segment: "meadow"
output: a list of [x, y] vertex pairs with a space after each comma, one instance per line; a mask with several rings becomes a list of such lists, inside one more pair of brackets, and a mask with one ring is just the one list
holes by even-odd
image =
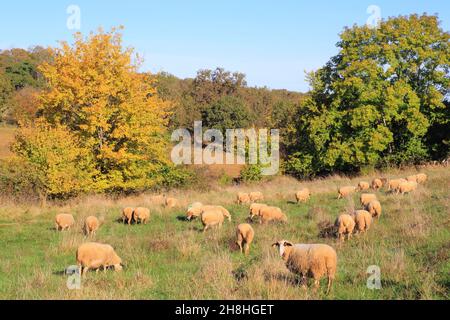
[[[46, 209], [31, 203], [18, 204], [6, 197], [0, 201], [0, 299], [450, 299], [450, 289], [450, 171], [448, 167], [428, 166], [420, 169], [410, 168], [350, 178], [337, 175], [311, 181], [300, 181], [286, 177], [276, 177], [263, 183], [237, 186], [217, 186], [206, 192], [181, 190], [168, 193], [181, 201], [181, 207], [170, 210], [152, 200], [151, 194], [114, 198], [100, 195], [76, 198], [63, 203], [50, 202]], [[412, 194], [402, 196], [389, 194], [382, 190], [377, 195], [384, 209], [381, 218], [373, 224], [368, 233], [341, 244], [333, 237], [321, 237], [319, 225], [328, 222], [333, 222], [340, 212], [360, 207], [357, 193], [350, 199], [337, 200], [337, 187], [380, 176], [388, 178], [406, 176], [419, 171], [427, 173], [429, 180]], [[295, 276], [289, 272], [271, 244], [280, 239], [306, 243], [326, 243], [336, 248], [338, 256], [337, 278], [329, 295], [325, 295], [325, 278], [318, 293], [300, 288]], [[279, 206], [288, 216], [288, 224], [253, 225], [256, 235], [249, 256], [242, 255], [235, 244], [235, 227], [248, 218], [248, 206], [234, 204], [237, 191], [262, 190], [268, 204]], [[75, 255], [77, 247], [86, 240], [111, 244], [127, 266], [122, 272], [90, 272], [82, 280], [81, 290], [69, 290], [66, 285], [65, 267], [76, 264]], [[186, 207], [194, 201], [223, 205], [232, 213], [232, 223], [225, 222], [221, 230], [211, 230], [202, 234], [200, 221], [184, 221]], [[125, 225], [118, 221], [124, 206], [145, 206], [151, 208], [151, 219], [147, 225]], [[89, 215], [104, 217], [105, 222], [93, 238], [87, 239], [82, 232], [82, 221]], [[73, 213], [77, 225], [68, 232], [57, 232], [54, 227], [54, 216], [61, 212]], [[372, 265], [380, 266], [382, 288], [378, 290], [367, 289], [367, 268]], [[312, 199], [304, 204], [295, 204], [294, 191], [304, 185], [312, 191]]]

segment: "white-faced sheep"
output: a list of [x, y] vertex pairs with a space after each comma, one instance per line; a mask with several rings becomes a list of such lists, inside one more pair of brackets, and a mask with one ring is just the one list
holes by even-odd
[[69, 230], [75, 223], [74, 217], [70, 214], [57, 214], [55, 218], [55, 226], [57, 231], [62, 230], [60, 231]]
[[165, 206], [170, 209], [172, 209], [178, 206], [179, 205], [179, 201], [175, 198], [170, 197], [166, 198], [165, 202]]
[[84, 224], [84, 228], [85, 234], [88, 236], [97, 234], [96, 233], [96, 232], [99, 228], [101, 223], [99, 219], [97, 217], [93, 216], [90, 216], [86, 218]]
[[246, 254], [247, 255], [249, 254], [250, 246], [254, 238], [255, 233], [251, 225], [247, 223], [241, 223], [243, 224], [239, 224], [236, 230], [236, 242], [239, 247], [241, 252]]
[[371, 226], [372, 218], [371, 214], [368, 211], [364, 210], [358, 210], [354, 212], [355, 228], [356, 233], [363, 233], [369, 230], [370, 226]]
[[126, 222], [129, 226], [132, 223], [133, 217], [134, 208], [130, 207], [127, 207], [122, 210], [122, 222], [124, 223]]
[[141, 223], [146, 224], [150, 218], [150, 210], [147, 208], [141, 207], [139, 207], [135, 209], [134, 208], [133, 217], [136, 223]]
[[360, 202], [363, 207], [366, 207], [371, 201], [376, 200], [377, 200], [377, 198], [376, 194], [368, 193], [362, 193], [360, 197]]
[[400, 193], [402, 194], [409, 193], [416, 190], [417, 186], [417, 182], [413, 181], [407, 181], [405, 182], [401, 182], [397, 188], [397, 194]]
[[309, 199], [311, 194], [309, 189], [308, 188], [304, 188], [298, 191], [297, 191], [295, 195], [297, 203], [303, 202], [307, 202]]
[[106, 271], [107, 267], [113, 266], [116, 271], [121, 271], [123, 266], [121, 258], [117, 255], [112, 246], [105, 244], [96, 243], [92, 242], [88, 242], [80, 245], [77, 250], [76, 257], [77, 263], [80, 269], [80, 274], [84, 275], [90, 269], [97, 269], [97, 271], [101, 268]]
[[343, 186], [345, 187], [340, 187], [338, 190], [338, 199], [344, 198], [347, 197], [356, 192], [356, 187], [352, 186]]
[[339, 240], [343, 241], [346, 234], [348, 240], [350, 239], [355, 227], [355, 223], [354, 219], [351, 215], [347, 214], [342, 214], [336, 219], [335, 224], [336, 229]]
[[382, 213], [382, 208], [380, 202], [377, 200], [373, 200], [367, 205], [366, 210], [375, 218], [380, 218], [380, 217]]
[[260, 192], [250, 192], [249, 194], [250, 202], [264, 201], [264, 197], [262, 193]]
[[248, 193], [244, 193], [240, 192], [239, 194], [238, 192], [237, 199], [237, 204], [244, 204], [252, 202], [250, 201], [250, 197]]
[[223, 211], [216, 207], [202, 212], [200, 216], [201, 220], [202, 223], [204, 227], [203, 232], [204, 232], [208, 229], [213, 227], [216, 226], [220, 229], [222, 225], [225, 217], [227, 217], [230, 222], [232, 217], [228, 214], [227, 216]]
[[337, 267], [337, 255], [335, 250], [331, 247], [325, 244], [292, 244], [290, 241], [282, 240], [271, 245], [278, 248], [279, 253], [286, 265], [287, 269], [293, 273], [301, 276], [302, 280], [302, 285], [305, 286], [306, 284], [307, 277], [312, 277], [314, 280], [314, 285], [316, 291], [320, 285], [320, 280], [323, 276], [327, 276], [328, 280], [327, 289], [327, 294], [329, 293], [332, 283], [334, 280]]
[[383, 187], [383, 183], [381, 179], [377, 178], [376, 178], [372, 180], [371, 186], [373, 190], [378, 190], [382, 188]]
[[358, 184], [358, 190], [360, 191], [364, 191], [369, 189], [370, 187], [369, 183], [365, 181], [360, 181]]
[[277, 207], [266, 206], [262, 206], [264, 207], [261, 207], [258, 214], [260, 218], [260, 224], [266, 224], [273, 221], [276, 222], [287, 222], [287, 216], [283, 213], [281, 209]]

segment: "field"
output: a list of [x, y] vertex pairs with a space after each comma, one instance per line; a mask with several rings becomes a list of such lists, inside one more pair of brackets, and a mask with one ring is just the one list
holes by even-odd
[[[45, 210], [33, 205], [18, 205], [5, 198], [0, 203], [0, 299], [450, 299], [450, 201], [449, 196], [450, 170], [446, 167], [429, 167], [419, 169], [429, 175], [429, 181], [412, 194], [403, 196], [391, 195], [381, 190], [378, 195], [385, 212], [367, 233], [341, 245], [335, 239], [319, 237], [318, 224], [323, 221], [333, 221], [342, 210], [358, 207], [358, 194], [351, 199], [336, 200], [336, 186], [356, 183], [361, 179], [369, 180], [373, 175], [351, 179], [335, 176], [326, 179], [303, 182], [284, 177], [278, 177], [263, 184], [239, 187], [218, 187], [208, 192], [181, 191], [170, 193], [181, 200], [183, 207], [170, 211], [151, 201], [150, 194], [117, 199], [98, 196], [75, 199], [61, 205], [51, 204]], [[338, 255], [338, 272], [331, 294], [325, 295], [325, 278], [318, 293], [302, 289], [293, 274], [289, 273], [271, 243], [281, 239], [309, 243], [324, 242], [336, 248]], [[77, 246], [87, 240], [81, 230], [83, 218], [89, 215], [103, 216], [106, 220], [93, 240], [113, 245], [127, 267], [121, 272], [89, 272], [83, 280], [80, 290], [67, 290], [65, 268], [75, 263], [75, 254]], [[289, 223], [264, 226], [254, 223], [256, 236], [249, 257], [242, 256], [234, 243], [235, 226], [247, 218], [249, 207], [233, 204], [236, 192], [254, 190], [261, 190], [266, 196], [266, 202], [281, 207], [288, 215]], [[233, 215], [232, 223], [226, 222], [221, 230], [202, 233], [200, 221], [188, 222], [184, 220], [185, 206], [194, 201], [225, 205]], [[151, 207], [152, 216], [149, 224], [128, 226], [118, 222], [121, 208], [128, 205]], [[56, 232], [54, 228], [54, 215], [61, 212], [71, 212], [75, 217], [78, 225], [69, 232]], [[372, 265], [380, 266], [382, 286], [381, 290], [369, 290], [366, 285], [367, 278], [366, 269]], [[309, 187], [314, 195], [308, 203], [299, 205], [293, 202], [293, 192], [302, 185]], [[406, 176], [417, 171], [413, 168], [403, 171], [392, 171], [381, 174], [386, 177]]]

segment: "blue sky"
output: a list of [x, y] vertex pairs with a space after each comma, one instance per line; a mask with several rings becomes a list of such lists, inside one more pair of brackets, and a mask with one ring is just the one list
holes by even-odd
[[56, 46], [58, 40], [71, 40], [74, 31], [67, 28], [66, 23], [69, 16], [66, 11], [69, 5], [77, 5], [81, 11], [81, 32], [87, 33], [101, 26], [106, 29], [119, 25], [125, 25], [124, 36], [125, 44], [135, 47], [145, 60], [143, 69], [155, 72], [164, 70], [180, 77], [193, 77], [198, 69], [220, 66], [232, 71], [239, 71], [246, 74], [249, 85], [303, 91], [308, 89], [304, 72], [317, 69], [337, 52], [335, 45], [342, 27], [365, 23], [371, 14], [366, 11], [371, 4], [380, 7], [382, 18], [411, 13], [438, 13], [445, 31], [450, 29], [450, 0], [389, 0], [297, 1], [233, 0], [224, 1], [214, 0], [146, 0], [116, 1], [112, 0], [32, 1], [17, 1], [2, 2], [0, 16], [0, 49], [19, 47], [26, 48], [35, 44]]

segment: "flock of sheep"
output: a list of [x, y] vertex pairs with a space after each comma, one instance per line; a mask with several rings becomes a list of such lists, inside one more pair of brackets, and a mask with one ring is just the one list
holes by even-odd
[[[302, 285], [306, 286], [307, 277], [314, 278], [314, 286], [317, 291], [321, 277], [326, 276], [328, 280], [327, 295], [330, 290], [337, 267], [337, 255], [335, 249], [325, 244], [295, 244], [286, 240], [276, 241], [272, 246], [277, 248], [281, 257], [290, 271], [301, 276]], [[353, 234], [363, 233], [369, 230], [373, 218], [380, 218], [382, 211], [382, 207], [375, 193], [363, 193], [359, 196], [362, 209], [349, 213], [343, 213], [339, 215], [334, 224], [334, 231], [340, 242], [350, 238]], [[80, 274], [85, 275], [90, 268], [97, 271], [101, 268], [106, 271], [111, 266], [117, 271], [123, 270], [122, 260], [110, 245], [92, 242], [88, 242], [79, 246], [76, 253], [76, 258]], [[404, 194], [414, 191], [419, 183], [423, 183], [428, 179], [425, 174], [421, 173], [402, 179], [394, 179], [390, 180], [376, 178], [370, 183], [362, 181], [356, 186], [346, 186], [338, 188], [338, 199], [350, 196], [356, 192], [364, 192], [371, 188], [376, 191], [384, 187], [390, 192]], [[271, 222], [287, 222], [287, 216], [280, 208], [263, 204], [264, 198], [262, 192], [253, 192], [249, 193], [238, 193], [237, 198], [237, 203], [243, 205], [249, 205], [249, 217], [247, 222], [251, 222], [255, 217], [259, 218], [259, 223], [264, 224]], [[186, 217], [189, 221], [198, 218], [203, 226], [203, 232], [213, 227], [220, 228], [226, 218], [231, 222], [231, 214], [225, 207], [216, 205], [204, 205], [197, 201], [188, 207]], [[240, 223], [236, 229], [236, 242], [243, 254], [248, 255], [256, 232], [249, 223]], [[150, 217], [150, 209], [141, 207], [135, 208], [127, 207], [122, 210], [122, 222], [127, 224], [138, 223], [146, 224]], [[72, 214], [58, 214], [55, 219], [56, 230], [67, 230], [76, 223]], [[104, 220], [90, 215], [84, 222], [84, 231], [87, 236], [94, 235]], [[311, 193], [307, 187], [295, 193], [297, 203], [306, 202], [310, 199]], [[173, 208], [179, 205], [178, 199], [172, 198], [164, 198], [166, 207]]]

